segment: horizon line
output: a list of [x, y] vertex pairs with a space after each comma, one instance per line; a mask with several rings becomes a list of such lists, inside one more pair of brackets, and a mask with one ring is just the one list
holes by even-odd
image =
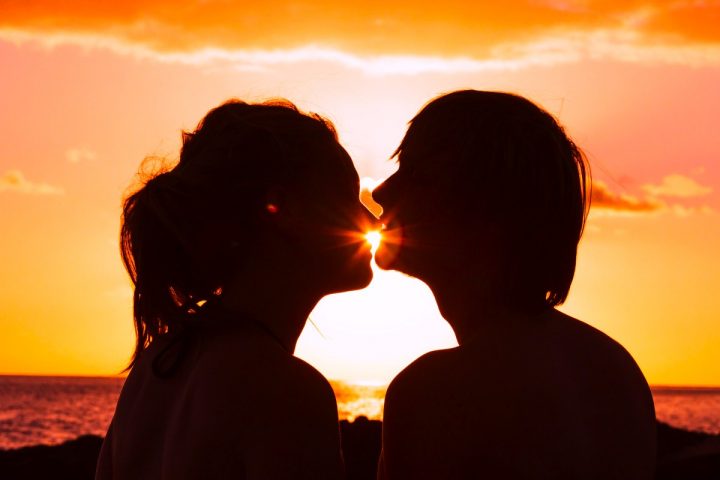
[[[115, 374], [117, 375], [107, 374], [103, 375], [99, 374], [66, 374], [30, 373], [12, 373], [0, 372], [0, 377], [21, 377], [44, 378], [79, 378], [90, 379], [94, 378], [99, 379], [119, 379], [126, 378], [129, 374]], [[650, 390], [687, 390], [691, 389], [706, 390], [720, 390], [720, 384], [699, 384], [695, 383], [681, 384], [649, 384]], [[386, 387], [390, 384], [365, 380], [352, 381], [344, 379], [340, 379], [326, 378], [330, 382], [334, 382], [363, 387]]]

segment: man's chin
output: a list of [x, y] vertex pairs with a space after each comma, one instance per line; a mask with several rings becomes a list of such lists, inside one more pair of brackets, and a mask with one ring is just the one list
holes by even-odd
[[424, 282], [426, 277], [423, 273], [427, 269], [423, 268], [423, 262], [419, 262], [415, 255], [408, 259], [408, 252], [397, 247], [389, 249], [381, 245], [376, 252], [374, 257], [376, 265], [382, 270], [387, 271], [395, 271], [411, 277], [416, 278]]
[[399, 246], [395, 245], [387, 245], [381, 243], [376, 252], [375, 251], [374, 261], [379, 268], [383, 270], [399, 270], [400, 263], [398, 258], [399, 250]]
[[367, 287], [371, 282], [374, 275], [372, 270], [368, 264], [367, 268], [357, 269], [353, 271], [346, 271], [341, 280], [339, 278], [325, 294], [327, 295], [352, 291], [361, 290]]

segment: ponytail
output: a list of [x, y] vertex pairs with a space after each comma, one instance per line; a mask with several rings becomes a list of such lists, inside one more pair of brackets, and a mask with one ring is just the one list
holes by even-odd
[[318, 152], [338, 142], [332, 124], [318, 116], [303, 114], [287, 100], [252, 105], [232, 99], [210, 111], [193, 132], [183, 132], [183, 144], [178, 165], [150, 175], [142, 174], [148, 160], [141, 167], [142, 186], [124, 200], [120, 241], [122, 260], [134, 285], [133, 310], [137, 344], [128, 369], [135, 365], [143, 351], [159, 336], [184, 328], [197, 316], [199, 305], [220, 295], [224, 284], [237, 272], [246, 244], [256, 237], [258, 214], [265, 192], [269, 185], [298, 181], [298, 175], [307, 174], [307, 165], [319, 157]]
[[190, 285], [193, 281], [192, 277], [198, 273], [189, 268], [187, 236], [180, 230], [165, 203], [173, 200], [178, 203], [178, 198], [171, 199], [171, 173], [165, 172], [151, 178], [143, 187], [128, 197], [124, 202], [121, 233], [121, 254], [123, 262], [134, 285], [133, 306], [137, 342], [129, 368], [135, 364], [141, 352], [157, 337], [184, 323], [187, 315], [192, 313], [194, 297], [202, 296], [200, 285]]

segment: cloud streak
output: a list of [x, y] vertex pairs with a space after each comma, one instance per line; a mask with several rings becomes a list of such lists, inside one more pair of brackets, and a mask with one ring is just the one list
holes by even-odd
[[701, 186], [691, 179], [678, 174], [672, 174], [665, 177], [660, 185], [653, 185], [649, 184], [642, 186], [647, 195], [643, 197], [613, 192], [603, 181], [593, 181], [591, 211], [605, 215], [626, 216], [633, 216], [658, 214], [667, 212], [683, 217], [698, 213], [705, 214], [713, 213], [713, 209], [707, 205], [695, 206], [689, 206], [678, 203], [669, 203], [657, 197], [673, 197], [677, 199], [686, 199], [705, 195], [711, 192], [711, 188]]
[[70, 148], [65, 153], [65, 157], [69, 163], [77, 164], [83, 162], [96, 160], [97, 156], [96, 152], [88, 149], [82, 148]]
[[314, 44], [284, 49], [263, 49], [259, 48], [245, 49], [232, 49], [217, 47], [205, 47], [192, 50], [159, 51], [140, 43], [130, 43], [105, 34], [61, 33], [37, 33], [0, 28], [0, 38], [18, 45], [33, 44], [49, 49], [64, 45], [71, 45], [86, 48], [109, 50], [117, 54], [169, 63], [200, 66], [227, 67], [242, 71], [261, 72], [270, 68], [307, 63], [332, 64], [371, 75], [413, 75], [425, 73], [458, 73], [513, 70], [532, 66], [549, 65], [571, 62], [578, 58], [574, 52], [558, 49], [544, 52], [531, 47], [525, 51], [520, 47], [505, 49], [512, 52], [505, 58], [499, 54], [481, 60], [467, 55], [450, 57], [407, 54], [360, 55], [330, 47]]
[[582, 58], [695, 65], [720, 64], [720, 30], [713, 19], [720, 18], [720, 1], [690, 2], [677, 1], [633, 2], [521, 1], [511, 10], [491, 2], [450, 1], [418, 9], [416, 2], [405, 0], [388, 5], [321, 1], [240, 2], [187, 0], [179, 2], [133, 0], [111, 9], [101, 2], [71, 0], [60, 5], [49, 0], [38, 0], [31, 5], [0, 0], [0, 39], [17, 43], [36, 42], [48, 47], [70, 44], [170, 62], [207, 65], [220, 64], [251, 71], [273, 66], [309, 62], [330, 62], [372, 74], [451, 73], [520, 68], [576, 61]]
[[60, 195], [64, 194], [64, 190], [58, 187], [46, 183], [36, 182], [32, 182], [25, 178], [24, 174], [18, 170], [9, 170], [0, 177], [0, 193], [9, 192], [32, 195]]
[[712, 188], [701, 185], [691, 178], [677, 174], [673, 174], [664, 177], [662, 181], [659, 185], [648, 184], [643, 186], [643, 189], [651, 195], [656, 196], [687, 198], [702, 196], [707, 195], [712, 192]]
[[605, 183], [600, 181], [593, 181], [591, 205], [592, 211], [601, 211], [606, 213], [625, 214], [649, 214], [659, 212], [665, 208], [665, 204], [657, 200], [650, 198], [641, 199], [627, 194], [619, 194], [611, 191]]

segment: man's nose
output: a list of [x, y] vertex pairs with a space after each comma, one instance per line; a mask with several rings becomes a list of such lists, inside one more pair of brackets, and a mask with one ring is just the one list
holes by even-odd
[[363, 189], [360, 194], [360, 201], [364, 206], [375, 218], [379, 218], [382, 213], [383, 209], [374, 199], [372, 193], [369, 189]]
[[364, 202], [362, 202], [360, 223], [362, 231], [366, 232], [378, 230], [381, 228], [381, 224], [379, 220], [379, 214], [383, 211], [378, 205], [378, 214], [374, 211]]
[[387, 190], [388, 179], [376, 187], [371, 193], [371, 197], [373, 201], [377, 204], [385, 211], [388, 207], [389, 199], [387, 194]]

